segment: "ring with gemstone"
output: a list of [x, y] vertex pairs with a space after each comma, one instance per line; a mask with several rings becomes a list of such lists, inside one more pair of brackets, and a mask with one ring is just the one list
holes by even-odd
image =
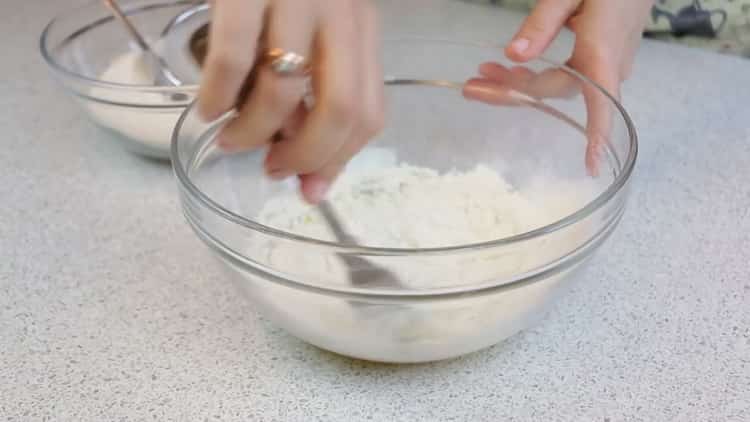
[[275, 73], [281, 76], [305, 76], [309, 75], [311, 68], [310, 64], [304, 56], [296, 53], [278, 48], [274, 48], [268, 50], [265, 54], [265, 61]]

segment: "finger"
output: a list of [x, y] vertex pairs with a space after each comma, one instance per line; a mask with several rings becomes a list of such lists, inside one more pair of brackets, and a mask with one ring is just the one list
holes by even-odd
[[514, 66], [510, 68], [494, 62], [487, 62], [480, 65], [479, 70], [480, 75], [487, 79], [510, 86], [520, 91], [526, 90], [525, 88], [535, 75], [535, 73], [529, 69], [523, 66]]
[[605, 95], [593, 87], [587, 86], [583, 89], [587, 112], [587, 123], [586, 127], [587, 145], [585, 159], [585, 163], [587, 170], [591, 176], [598, 176], [603, 148], [608, 143], [611, 130], [611, 125], [612, 111], [609, 104], [605, 99]]
[[367, 138], [361, 138], [357, 140], [348, 142], [331, 161], [326, 164], [319, 170], [312, 173], [300, 176], [301, 186], [301, 190], [303, 197], [308, 203], [315, 204], [324, 199], [333, 182], [345, 167], [349, 160], [360, 151], [367, 143]]
[[341, 19], [340, 16], [353, 16], [352, 2], [343, 1], [339, 2], [324, 3], [331, 9], [324, 11], [316, 38], [317, 40], [314, 50], [313, 87], [315, 102], [298, 136], [291, 140], [274, 144], [269, 152], [266, 171], [271, 172], [293, 172], [297, 174], [309, 174], [321, 169], [339, 149], [346, 143], [352, 132], [358, 112], [354, 93], [359, 90], [356, 86], [357, 74], [357, 61], [355, 53], [357, 31], [352, 19]]
[[629, 79], [632, 72], [633, 63], [638, 49], [643, 38], [643, 32], [651, 14], [652, 10], [653, 2], [649, 1], [635, 2], [631, 5], [623, 4], [624, 7], [632, 6], [640, 10], [634, 14], [630, 10], [631, 18], [630, 24], [624, 27], [628, 29], [624, 33], [630, 34], [625, 41], [625, 46], [622, 50], [622, 59], [620, 76], [622, 81]]
[[300, 131], [308, 114], [308, 110], [303, 103], [300, 103], [291, 115], [288, 117], [280, 131], [281, 138], [285, 140], [291, 140], [295, 138]]
[[351, 158], [357, 154], [375, 136], [379, 133], [384, 124], [384, 90], [380, 52], [379, 24], [377, 10], [370, 2], [359, 2], [361, 8], [357, 25], [361, 36], [358, 44], [360, 77], [358, 85], [361, 89], [361, 113], [362, 117], [352, 136], [321, 169], [301, 179], [303, 196], [311, 203], [316, 203], [322, 200], [329, 187]]
[[540, 55], [550, 44], [558, 34], [567, 20], [575, 12], [581, 0], [539, 0], [536, 5], [506, 49], [506, 55], [512, 60], [522, 62], [532, 59]]
[[605, 90], [607, 94], [603, 93], [600, 89], [589, 84], [584, 84], [583, 92], [587, 113], [586, 135], [588, 140], [585, 161], [588, 172], [593, 176], [598, 176], [601, 163], [601, 155], [610, 138], [613, 127], [613, 117], [614, 111], [611, 100], [607, 93], [615, 99], [619, 98], [619, 92], [620, 80], [618, 63], [614, 60], [609, 60], [604, 56], [586, 55], [591, 49], [576, 46], [571, 64], [578, 69], [585, 69], [582, 73]]
[[324, 199], [330, 188], [330, 181], [324, 176], [318, 173], [314, 173], [309, 175], [303, 175], [299, 176], [301, 194], [302, 194], [304, 200], [311, 204], [317, 204]]
[[[272, 144], [283, 142], [293, 142], [300, 132], [309, 113], [308, 109], [304, 103], [300, 103], [290, 116], [287, 118], [279, 132], [274, 135], [271, 141]], [[269, 159], [272, 155], [268, 153], [264, 162], [264, 168], [268, 177], [275, 180], [283, 180], [295, 174], [292, 170], [277, 168], [272, 169], [269, 165]]]
[[632, 71], [636, 54], [639, 47], [642, 36], [642, 32], [634, 32], [627, 43], [627, 47], [623, 53], [620, 68], [620, 78], [622, 82], [630, 78]]
[[254, 63], [256, 46], [262, 27], [263, 16], [266, 2], [262, 0], [223, 0], [212, 3], [212, 21], [209, 34], [209, 46], [198, 96], [198, 111], [205, 120], [214, 120], [233, 107], [245, 79]]
[[580, 92], [580, 83], [572, 74], [560, 68], [549, 68], [538, 74], [523, 66], [517, 66], [510, 68], [497, 63], [488, 62], [480, 65], [479, 72], [485, 79], [511, 87], [528, 96], [535, 98], [569, 98]]
[[[282, 126], [284, 122], [299, 104], [306, 86], [306, 78], [280, 75], [265, 65], [258, 69], [257, 80], [245, 103], [241, 105], [239, 115], [224, 128], [219, 138], [219, 146], [232, 151], [254, 148], [265, 145]], [[267, 39], [268, 46], [308, 57], [315, 29], [315, 16], [309, 2], [299, 2], [295, 0], [281, 0], [275, 2], [269, 12]]]
[[526, 66], [519, 66], [507, 67], [497, 63], [488, 62], [481, 65], [479, 70], [481, 75], [499, 82], [511, 83], [518, 86], [524, 86], [530, 82], [537, 74]]
[[[515, 88], [505, 84], [497, 82], [495, 80], [483, 78], [472, 78], [463, 86], [463, 94], [465, 98], [481, 102], [492, 105], [519, 105], [523, 99]], [[528, 100], [534, 100], [529, 97]]]
[[478, 73], [482, 76], [486, 78], [494, 80], [498, 82], [503, 82], [512, 81], [518, 79], [518, 76], [513, 74], [512, 68], [507, 67], [495, 62], [486, 62], [479, 65]]
[[526, 89], [526, 93], [537, 98], [570, 98], [580, 92], [580, 80], [570, 73], [558, 67], [554, 67], [546, 69], [534, 77], [529, 83]]
[[384, 83], [381, 55], [380, 22], [377, 8], [372, 3], [368, 2], [358, 2], [360, 9], [360, 21], [358, 25], [361, 34], [359, 39], [360, 79], [362, 105], [361, 112], [362, 119], [359, 133], [368, 140], [379, 134], [384, 125], [385, 114]]
[[504, 66], [497, 63], [488, 62], [480, 66], [479, 73], [487, 79], [508, 85], [525, 94], [537, 98], [567, 98], [579, 92], [577, 79], [567, 72], [559, 68], [549, 68], [538, 74], [523, 66], [517, 66], [510, 68]]

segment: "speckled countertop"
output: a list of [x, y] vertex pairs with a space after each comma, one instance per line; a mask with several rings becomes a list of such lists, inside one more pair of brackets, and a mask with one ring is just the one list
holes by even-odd
[[[90, 421], [118, 420], [409, 421], [554, 421], [749, 421], [750, 413], [750, 61], [647, 42], [640, 53], [634, 79], [625, 87], [626, 102], [640, 130], [642, 145], [629, 214], [584, 277], [541, 324], [489, 350], [448, 362], [417, 366], [387, 366], [353, 361], [317, 350], [281, 332], [255, 313], [219, 274], [206, 249], [191, 232], [179, 212], [170, 168], [126, 153], [88, 122], [50, 79], [37, 51], [38, 33], [61, 3], [34, 0], [0, 5], [2, 74], [0, 89], [0, 420], [28, 421], [41, 420]], [[425, 0], [383, 2], [388, 30], [478, 39], [503, 38], [514, 29], [519, 17], [479, 6]]]

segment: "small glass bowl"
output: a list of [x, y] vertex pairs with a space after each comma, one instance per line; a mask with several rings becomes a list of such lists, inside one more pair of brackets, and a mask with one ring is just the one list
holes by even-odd
[[123, 0], [118, 3], [146, 39], [159, 50], [172, 67], [184, 70], [178, 74], [185, 83], [180, 87], [156, 86], [152, 83], [130, 84], [109, 80], [101, 80], [102, 75], [115, 60], [127, 60], [134, 68], [138, 50], [122, 25], [99, 0], [95, 0], [80, 7], [67, 10], [56, 17], [45, 27], [40, 40], [41, 54], [55, 77], [95, 123], [113, 133], [131, 151], [151, 157], [168, 159], [171, 134], [180, 115], [193, 100], [197, 91], [196, 72], [191, 72], [191, 64], [186, 49], [190, 31], [207, 19], [207, 13], [196, 14], [176, 25], [170, 25], [180, 13], [193, 8], [200, 2], [184, 0], [167, 1], [143, 0]]
[[[363, 246], [344, 245], [328, 239], [313, 239], [262, 224], [256, 218], [267, 200], [296, 189], [294, 181], [274, 182], [263, 176], [264, 151], [228, 154], [217, 147], [215, 134], [231, 116], [209, 123], [201, 122], [192, 106], [182, 115], [173, 135], [172, 158], [185, 217], [199, 237], [209, 246], [230, 278], [262, 314], [292, 334], [319, 347], [348, 356], [368, 360], [400, 363], [433, 361], [460, 356], [495, 344], [537, 321], [617, 226], [625, 209], [627, 189], [637, 154], [637, 138], [632, 122], [619, 102], [574, 70], [542, 59], [521, 66], [504, 59], [502, 46], [412, 39], [386, 42], [384, 52], [388, 114], [386, 130], [362, 152], [362, 156], [387, 151], [403, 161], [441, 171], [469, 169], [480, 163], [498, 171], [525, 197], [541, 205], [553, 217], [531, 230], [509, 237], [474, 244], [448, 245], [425, 249], [409, 249], [370, 244], [368, 237], [359, 239]], [[322, 272], [316, 263], [339, 259], [339, 254], [359, 255], [389, 268], [401, 278], [405, 285], [386, 287], [355, 287], [335, 272]], [[493, 61], [497, 79], [486, 88], [490, 99], [483, 102], [466, 98], [466, 83], [477, 76], [479, 65]], [[587, 139], [606, 126], [596, 178], [590, 176], [585, 164]], [[411, 285], [414, 275], [431, 280], [429, 285]]]

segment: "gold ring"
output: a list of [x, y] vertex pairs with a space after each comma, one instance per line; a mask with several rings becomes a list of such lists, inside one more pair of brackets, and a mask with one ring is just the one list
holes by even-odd
[[311, 68], [310, 64], [306, 58], [299, 54], [278, 48], [272, 48], [267, 51], [264, 57], [265, 61], [275, 73], [281, 76], [305, 76], [309, 75]]

